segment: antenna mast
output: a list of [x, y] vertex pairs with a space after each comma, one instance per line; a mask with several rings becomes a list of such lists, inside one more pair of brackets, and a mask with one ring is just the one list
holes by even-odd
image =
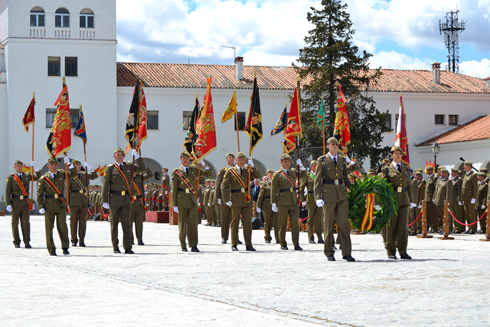
[[439, 20], [439, 24], [440, 34], [443, 34], [445, 44], [448, 50], [448, 70], [455, 73], [459, 73], [459, 35], [465, 30], [466, 26], [466, 22], [464, 21], [458, 22], [458, 16], [459, 10], [455, 11], [456, 12], [451, 11], [446, 13], [446, 23], [441, 23], [441, 20]]

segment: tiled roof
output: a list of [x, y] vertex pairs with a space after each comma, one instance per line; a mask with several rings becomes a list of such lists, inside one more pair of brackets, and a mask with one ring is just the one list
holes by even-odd
[[[130, 87], [135, 85], [137, 76], [141, 79], [146, 87], [179, 88], [207, 88], [206, 80], [210, 75], [213, 79], [212, 88], [236, 89], [252, 89], [254, 71], [256, 70], [260, 89], [281, 90], [292, 90], [296, 85], [297, 75], [293, 67], [255, 66], [243, 66], [244, 81], [235, 80], [235, 65], [170, 64], [166, 63], [117, 63], [117, 85], [121, 87]], [[410, 92], [433, 93], [474, 93], [490, 94], [490, 88], [482, 79], [445, 71], [440, 72], [441, 85], [432, 83], [432, 70], [402, 70], [382, 69], [382, 75], [377, 84], [370, 87], [368, 91], [377, 92]], [[308, 83], [308, 79], [302, 83]]]
[[417, 145], [418, 146], [429, 146], [436, 142], [439, 144], [443, 144], [459, 142], [465, 142], [486, 139], [490, 138], [490, 115], [488, 116], [482, 116], [475, 119], [467, 123], [457, 127], [449, 131], [424, 142]]

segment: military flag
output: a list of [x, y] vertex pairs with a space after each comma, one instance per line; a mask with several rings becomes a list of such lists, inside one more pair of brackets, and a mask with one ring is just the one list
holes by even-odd
[[191, 159], [195, 160], [196, 158], [194, 154], [194, 146], [196, 139], [197, 135], [196, 134], [196, 123], [199, 116], [200, 110], [200, 104], [196, 93], [195, 106], [191, 115], [189, 124], [185, 140], [184, 141], [184, 147], [187, 152], [191, 155]]
[[71, 124], [70, 117], [69, 96], [67, 87], [65, 84], [54, 105], [57, 107], [57, 110], [49, 136], [46, 145], [46, 149], [49, 155], [57, 158], [61, 154], [68, 151], [71, 147]]
[[237, 113], [237, 105], [236, 96], [236, 92], [235, 89], [232, 97], [230, 101], [221, 118], [221, 122], [223, 123], [233, 117], [233, 115]]
[[285, 139], [283, 143], [283, 146], [286, 153], [289, 153], [296, 148], [296, 137], [302, 137], [301, 119], [299, 103], [299, 87], [297, 86], [294, 91], [293, 97], [291, 103], [288, 117], [287, 122], [287, 126], [285, 135]]
[[283, 131], [284, 131], [285, 128], [287, 124], [288, 115], [287, 110], [287, 103], [286, 101], [285, 107], [274, 127], [272, 131], [271, 132], [271, 136], [275, 135]]
[[139, 150], [143, 141], [147, 138], [147, 114], [146, 99], [142, 85], [142, 81], [138, 79], [134, 90], [133, 97], [128, 116], [126, 127], [125, 137], [128, 141], [129, 147], [134, 149]]
[[105, 167], [100, 168], [99, 175], [101, 176], [105, 176], [105, 172], [106, 172], [107, 165], [103, 166]]
[[211, 77], [206, 80], [208, 84], [206, 94], [204, 99], [203, 106], [202, 110], [197, 120], [195, 129], [196, 133], [195, 150], [194, 148], [195, 157], [199, 160], [203, 159], [213, 151], [216, 149], [217, 143], [214, 115], [211, 91]]
[[29, 105], [27, 109], [23, 118], [22, 123], [24, 127], [26, 132], [28, 132], [29, 128], [29, 125], [33, 124], [35, 121], [35, 115], [34, 111], [35, 107], [35, 99], [34, 94]]
[[325, 129], [325, 119], [324, 104], [324, 100], [322, 96], [320, 107], [319, 110], [317, 117], [317, 123], [319, 127], [323, 130]]
[[396, 133], [395, 146], [399, 146], [403, 151], [402, 161], [409, 165], [410, 165], [409, 150], [408, 141], [405, 123], [405, 119], [404, 108], [402, 99], [402, 95], [400, 95], [399, 115], [397, 124]]
[[334, 135], [339, 141], [340, 148], [341, 152], [347, 154], [348, 149], [348, 145], [351, 143], [350, 138], [350, 129], [349, 120], [346, 108], [346, 99], [341, 88], [341, 85], [337, 82], [336, 84], [338, 88], [337, 106], [338, 110], [336, 116], [335, 122]]
[[259, 89], [257, 83], [257, 79], [254, 75], [254, 81], [250, 107], [247, 122], [245, 127], [245, 131], [251, 138], [251, 153], [263, 136], [261, 117], [261, 111], [260, 102]]
[[33, 172], [32, 167], [31, 167], [24, 165], [23, 169], [22, 170], [23, 174], [24, 173], [28, 172], [32, 174]]
[[80, 117], [76, 128], [74, 132], [74, 136], [76, 136], [82, 139], [85, 144], [87, 142], [87, 138], [85, 125], [83, 113], [84, 112], [80, 111]]

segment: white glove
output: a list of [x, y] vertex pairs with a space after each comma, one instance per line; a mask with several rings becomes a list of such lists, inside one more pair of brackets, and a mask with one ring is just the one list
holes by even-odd
[[132, 155], [134, 156], [135, 160], [139, 159], [139, 157], [138, 153], [136, 149], [132, 149]]
[[231, 207], [232, 205], [232, 203], [233, 202], [229, 201], [225, 203], [227, 206]]
[[43, 208], [39, 209], [39, 213], [42, 214], [46, 213], [45, 212], [45, 210], [46, 209]]
[[203, 159], [199, 162], [205, 169], [206, 170], [210, 169], [209, 168], [205, 163]]
[[88, 171], [92, 171], [92, 169], [88, 163], [89, 162], [85, 162], [84, 165]]
[[301, 172], [302, 171], [306, 170], [301, 161], [302, 160], [298, 158], [297, 160], [297, 164], [300, 168]]
[[317, 200], [316, 199], [316, 203], [317, 207], [323, 207], [324, 205], [324, 201], [321, 199]]
[[104, 209], [110, 209], [109, 204], [107, 203], [103, 203], [102, 206]]
[[178, 208], [179, 207], [173, 207], [174, 212], [179, 213]]
[[261, 213], [262, 210], [260, 210], [262, 209], [257, 207], [256, 209], [257, 213]]
[[211, 205], [209, 202], [208, 204], [209, 208]]
[[11, 205], [7, 205], [6, 208], [7, 211], [11, 212], [12, 210], [12, 206]]
[[377, 211], [381, 210], [381, 206], [380, 205], [376, 205], [375, 204], [374, 209]]
[[34, 172], [39, 172], [39, 170], [34, 161], [31, 161], [31, 167], [33, 168]]
[[350, 158], [348, 156], [346, 152], [345, 155], [346, 163], [350, 164], [351, 162]]
[[307, 201], [305, 201], [301, 203], [303, 204], [301, 205], [306, 206], [307, 205]]
[[471, 204], [475, 204], [476, 200], [474, 198], [472, 199], [471, 200]]
[[219, 205], [221, 205], [221, 199], [217, 199]]
[[432, 199], [432, 202], [435, 203], [435, 199]]
[[421, 209], [422, 207], [422, 205], [418, 205], [418, 209]]
[[[487, 206], [483, 205], [482, 204], [481, 209], [486, 209], [486, 207]], [[11, 211], [10, 209], [9, 211]], [[8, 208], [8, 207], [7, 206], [7, 208]]]
[[70, 161], [68, 157], [64, 157], [64, 164], [65, 164], [69, 165], [70, 163]]
[[415, 208], [417, 205], [415, 203], [411, 203], [410, 205], [410, 209]]
[[463, 201], [458, 201], [458, 205], [461, 206], [464, 204]]
[[249, 158], [248, 163], [249, 166], [253, 168], [254, 166], [254, 164], [252, 158]]
[[168, 195], [168, 191], [165, 191], [165, 195]]

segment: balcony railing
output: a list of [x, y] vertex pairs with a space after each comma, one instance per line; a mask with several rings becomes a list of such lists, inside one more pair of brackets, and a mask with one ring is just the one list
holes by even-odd
[[81, 29], [79, 32], [79, 37], [82, 39], [94, 39], [95, 37], [95, 30], [91, 29]]
[[71, 32], [69, 28], [56, 28], [55, 31], [55, 38], [71, 38]]
[[31, 27], [30, 30], [30, 36], [33, 37], [46, 37], [46, 28], [44, 27]]

